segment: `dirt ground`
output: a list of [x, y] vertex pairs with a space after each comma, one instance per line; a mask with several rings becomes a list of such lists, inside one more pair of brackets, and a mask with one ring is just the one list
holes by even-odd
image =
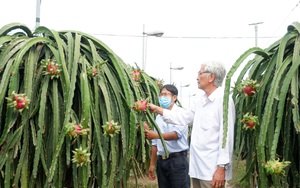
[[[138, 186], [136, 187], [141, 188], [156, 188], [158, 187], [157, 180], [151, 180], [147, 177], [146, 176], [143, 178], [138, 179]], [[229, 184], [231, 183], [226, 183], [226, 184], [225, 188], [239, 188], [239, 187], [231, 185]], [[133, 180], [131, 180], [131, 184], [134, 186], [135, 185], [135, 181]], [[192, 186], [190, 187], [192, 188]]]
[[[228, 181], [226, 184], [226, 188], [242, 188], [246, 186], [243, 186], [239, 185], [239, 180], [243, 174], [245, 170], [245, 161], [234, 161], [233, 164], [233, 176], [232, 180]], [[138, 188], [156, 188], [158, 187], [157, 180], [150, 180], [146, 175], [142, 178], [139, 178], [137, 181]], [[135, 181], [133, 177], [130, 179], [130, 183], [131, 187], [135, 187]]]

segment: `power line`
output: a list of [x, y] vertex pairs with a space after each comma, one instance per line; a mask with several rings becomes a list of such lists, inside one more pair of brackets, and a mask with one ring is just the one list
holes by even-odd
[[[252, 39], [256, 37], [239, 36], [162, 36], [159, 38], [176, 38], [181, 39], [179, 38], [188, 39]], [[97, 34], [93, 33], [95, 34], [91, 34], [89, 35], [98, 36], [104, 36], [121, 37], [136, 37], [140, 38], [144, 36], [135, 35], [131, 35], [115, 34]], [[261, 37], [257, 37], [260, 38], [281, 38], [278, 36], [263, 36]]]
[[295, 5], [295, 6], [286, 17], [276, 30], [275, 30], [274, 34], [280, 29], [285, 22], [287, 20], [297, 7], [299, 5], [300, 1]]
[[[294, 11], [298, 6], [300, 2], [300, 1], [299, 1], [290, 12], [286, 17], [281, 23], [278, 27], [273, 34], [274, 36], [282, 26]], [[269, 43], [269, 42], [270, 41], [266, 42]]]
[[[256, 37], [236, 36], [198, 36], [165, 36], [165, 35], [159, 38], [170, 38], [195, 39], [251, 39], [255, 38], [260, 39], [269, 39], [280, 38], [283, 36], [268, 36], [260, 37], [256, 36]], [[142, 36], [136, 35], [132, 35], [114, 34], [101, 34], [95, 33], [97, 34], [92, 34], [90, 35], [99, 36], [105, 36], [122, 37], [144, 37]], [[275, 35], [285, 22], [298, 6], [300, 4], [300, 0], [294, 7], [275, 31], [273, 34], [274, 35]]]

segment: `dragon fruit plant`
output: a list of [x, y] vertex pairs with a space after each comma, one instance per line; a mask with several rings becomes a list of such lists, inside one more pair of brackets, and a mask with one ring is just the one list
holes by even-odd
[[[236, 113], [235, 146], [234, 150], [239, 158], [245, 155], [246, 165], [246, 170], [240, 179], [249, 183], [249, 187], [300, 187], [299, 175], [300, 173], [299, 160], [300, 154], [296, 148], [300, 148], [300, 119], [299, 114], [300, 108], [299, 103], [300, 91], [299, 87], [300, 79], [300, 59], [299, 55], [300, 49], [299, 39], [300, 35], [300, 22], [295, 22], [287, 26], [287, 32], [283, 37], [264, 49], [257, 47], [250, 48], [240, 55], [231, 67], [226, 75], [224, 101], [223, 107], [224, 111], [223, 120], [224, 124], [223, 131], [223, 148], [226, 144], [226, 139], [228, 127], [228, 108], [230, 97], [235, 102]], [[279, 178], [275, 174], [282, 174], [283, 170], [286, 175]], [[278, 156], [285, 161], [271, 160], [277, 158]], [[255, 128], [255, 133], [248, 131]], [[289, 163], [290, 168], [284, 169]], [[255, 114], [256, 117], [250, 116]]]
[[[145, 72], [133, 71], [132, 66], [126, 63], [105, 44], [97, 38], [80, 31], [74, 31], [66, 30], [58, 31], [42, 26], [32, 29], [21, 23], [11, 23], [0, 27], [0, 151], [0, 187], [40, 187], [44, 185], [50, 187], [126, 187], [129, 175], [134, 172], [136, 178], [140, 175], [139, 171], [146, 172], [147, 161], [150, 157], [149, 148], [141, 131], [135, 127], [145, 121], [150, 122], [154, 126], [154, 114], [149, 113], [141, 114], [132, 109], [132, 104], [139, 99], [149, 97], [149, 101], [158, 101], [159, 90], [154, 78]], [[109, 121], [113, 119], [119, 122]], [[76, 169], [76, 163], [80, 168]]]

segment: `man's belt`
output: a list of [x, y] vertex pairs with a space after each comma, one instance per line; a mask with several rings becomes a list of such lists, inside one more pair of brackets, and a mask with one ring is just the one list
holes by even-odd
[[162, 160], [170, 158], [175, 158], [181, 156], [187, 156], [188, 155], [188, 151], [184, 150], [186, 151], [177, 152], [169, 154], [169, 157], [168, 157], [165, 155], [159, 155], [158, 158], [160, 159], [164, 159]]

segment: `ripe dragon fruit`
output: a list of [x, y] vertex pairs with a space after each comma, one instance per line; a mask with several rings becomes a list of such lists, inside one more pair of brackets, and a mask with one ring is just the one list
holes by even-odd
[[77, 163], [77, 167], [80, 166], [82, 166], [90, 162], [91, 162], [90, 159], [90, 155], [92, 155], [88, 152], [88, 148], [84, 149], [83, 150], [81, 146], [79, 147], [81, 148], [76, 148], [75, 151], [72, 151], [74, 155], [73, 156], [72, 161], [73, 163]]
[[6, 98], [8, 101], [8, 106], [13, 107], [20, 112], [21, 112], [25, 109], [28, 109], [28, 105], [30, 104], [30, 101], [25, 94], [18, 94], [13, 91], [11, 95], [11, 96]]
[[246, 79], [248, 80], [243, 81], [243, 83], [240, 83], [242, 84], [238, 87], [238, 91], [241, 93], [244, 93], [245, 96], [249, 96], [249, 97], [254, 95], [254, 94], [258, 92], [258, 90], [261, 85], [262, 84], [258, 84], [256, 80]]
[[133, 70], [131, 74], [132, 74], [133, 79], [137, 82], [139, 81], [141, 77], [141, 73], [140, 69], [137, 69]]
[[102, 126], [104, 130], [104, 135], [108, 135], [112, 137], [116, 134], [118, 134], [120, 132], [121, 126], [120, 127], [116, 121], [115, 123], [112, 119], [110, 122], [106, 122], [106, 124]]
[[81, 125], [76, 124], [76, 122], [72, 122], [65, 126], [65, 131], [66, 135], [68, 135], [72, 140], [72, 138], [76, 139], [78, 135], [87, 135], [87, 131], [88, 133], [89, 129], [83, 129]]
[[134, 103], [133, 108], [135, 111], [140, 112], [145, 112], [148, 106], [147, 107], [148, 103], [148, 100], [147, 99], [145, 100], [139, 100]]
[[41, 64], [45, 69], [44, 73], [45, 75], [49, 75], [51, 78], [52, 80], [55, 76], [55, 78], [58, 78], [61, 71], [59, 68], [60, 68], [60, 65], [55, 63], [53, 60], [47, 59], [49, 60], [43, 60], [42, 59]]
[[241, 121], [244, 125], [244, 129], [248, 130], [247, 129], [253, 130], [255, 129], [258, 124], [259, 126], [259, 120], [257, 116], [254, 116], [250, 113], [246, 113], [245, 115], [244, 113], [243, 119]]
[[267, 161], [267, 162], [264, 167], [265, 168], [267, 173], [270, 174], [274, 175], [278, 175], [280, 174], [285, 175], [285, 170], [283, 169], [289, 166], [291, 162], [289, 161], [285, 161], [279, 162], [279, 159], [274, 159]]

